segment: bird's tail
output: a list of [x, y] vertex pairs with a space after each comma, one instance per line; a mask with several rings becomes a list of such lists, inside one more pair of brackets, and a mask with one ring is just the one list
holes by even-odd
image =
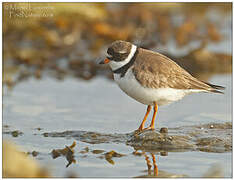
[[217, 85], [209, 84], [211, 83], [203, 82], [212, 88], [210, 91], [215, 93], [219, 93], [224, 94], [224, 92], [220, 91], [217, 90], [224, 90], [225, 88], [225, 87]]

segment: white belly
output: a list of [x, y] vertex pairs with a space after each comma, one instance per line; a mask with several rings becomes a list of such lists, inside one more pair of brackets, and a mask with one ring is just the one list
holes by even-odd
[[126, 73], [124, 77], [120, 78], [120, 74], [114, 74], [114, 79], [122, 90], [128, 95], [136, 100], [141, 103], [148, 105], [154, 105], [154, 101], [155, 102], [160, 106], [161, 105], [165, 105], [178, 100], [184, 97], [185, 95], [190, 93], [190, 91], [188, 90], [183, 90], [168, 88], [152, 89], [154, 88], [146, 88], [140, 85], [138, 81], [135, 78], [135, 77], [132, 72], [132, 68], [130, 68]]

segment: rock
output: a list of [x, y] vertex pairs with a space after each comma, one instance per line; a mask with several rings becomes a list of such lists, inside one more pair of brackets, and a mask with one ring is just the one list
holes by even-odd
[[160, 129], [160, 133], [168, 133], [168, 128], [164, 127]]
[[190, 150], [195, 148], [195, 146], [191, 143], [190, 142], [188, 137], [184, 136], [169, 135], [165, 133], [158, 133], [157, 131], [153, 130], [145, 130], [145, 131], [138, 133], [133, 134], [131, 138], [127, 141], [127, 145], [129, 145], [133, 146], [137, 148], [138, 147], [154, 150], [177, 151], [175, 150], [177, 150], [181, 151], [190, 149]]

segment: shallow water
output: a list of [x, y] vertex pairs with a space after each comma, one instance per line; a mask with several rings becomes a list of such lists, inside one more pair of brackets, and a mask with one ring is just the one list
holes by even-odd
[[[47, 133], [69, 131], [78, 131], [104, 133], [114, 134], [119, 133], [124, 134], [132, 132], [138, 128], [145, 113], [146, 107], [127, 96], [111, 81], [98, 77], [90, 81], [83, 81], [71, 78], [67, 78], [63, 81], [57, 81], [51, 78], [44, 78], [39, 81], [31, 78], [27, 81], [17, 84], [12, 91], [4, 89], [3, 104], [3, 125], [8, 125], [9, 127], [3, 129], [3, 138], [12, 140], [23, 147], [26, 152], [38, 151], [39, 155], [36, 157], [43, 166], [48, 167], [54, 176], [58, 177], [62, 177], [72, 172], [81, 177], [135, 177], [145, 175], [149, 173], [145, 155], [138, 156], [133, 154], [134, 148], [120, 141], [116, 142], [93, 144], [80, 141], [72, 137], [44, 137], [43, 133]], [[224, 95], [216, 94], [194, 94], [186, 97], [180, 101], [165, 107], [159, 107], [156, 123], [157, 132], [162, 127], [174, 128], [189, 125], [200, 125], [210, 123], [223, 123], [232, 121], [232, 96], [231, 75], [216, 75], [211, 78], [209, 82], [227, 87]], [[151, 152], [155, 154], [157, 166], [160, 174], [170, 173], [174, 175], [185, 175], [191, 177], [202, 177], [212, 165], [218, 163], [223, 171], [223, 177], [232, 177], [232, 152], [216, 153], [195, 151], [181, 152], [168, 152], [167, 156], [160, 155], [160, 152]], [[71, 145], [73, 141], [77, 142], [75, 149], [75, 154], [76, 164], [72, 164], [66, 169], [67, 162], [65, 158], [61, 157], [53, 159], [49, 153], [54, 149], [58, 149], [63, 148], [67, 145]], [[103, 158], [104, 154], [95, 154], [90, 151], [103, 149], [105, 153], [113, 150], [127, 156], [119, 157], [113, 157], [114, 165], [110, 163]], [[17, 137], [13, 137], [5, 132], [18, 130], [24, 133]], [[90, 148], [88, 153], [80, 153], [86, 147]], [[152, 158], [150, 152], [145, 153], [150, 159], [152, 165]]]

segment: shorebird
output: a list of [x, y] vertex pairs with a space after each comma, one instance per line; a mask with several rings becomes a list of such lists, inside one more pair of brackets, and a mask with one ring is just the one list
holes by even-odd
[[142, 131], [144, 128], [144, 124], [153, 106], [154, 107], [154, 111], [150, 126], [144, 129], [155, 129], [154, 128], [156, 114], [158, 110], [158, 106], [170, 104], [181, 99], [186, 95], [193, 93], [203, 92], [224, 93], [218, 90], [224, 90], [224, 87], [200, 81], [194, 77], [168, 57], [156, 52], [141, 48], [129, 42], [119, 40], [114, 42], [108, 47], [107, 54], [107, 58], [101, 61], [100, 64], [109, 64], [114, 74], [114, 80], [125, 93], [129, 96], [141, 103], [147, 105], [147, 110], [142, 122], [138, 130]]

